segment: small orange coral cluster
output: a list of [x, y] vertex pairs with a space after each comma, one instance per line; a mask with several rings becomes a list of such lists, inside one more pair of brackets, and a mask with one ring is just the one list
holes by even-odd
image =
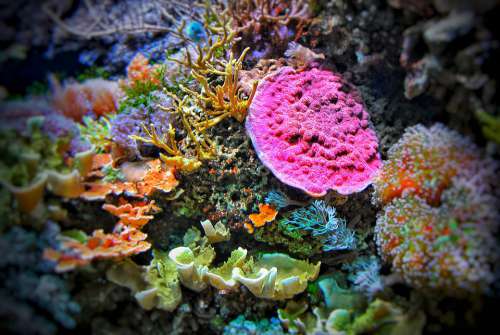
[[252, 223], [245, 223], [245, 227], [249, 233], [253, 233], [255, 228], [263, 227], [266, 223], [271, 222], [276, 218], [278, 212], [272, 205], [266, 204], [259, 204], [259, 213], [249, 214], [249, 218]]
[[160, 67], [159, 65], [150, 65], [148, 60], [145, 56], [138, 52], [137, 54], [131, 61], [127, 67], [127, 81], [119, 83], [126, 87], [133, 88], [139, 85], [144, 84], [148, 84], [159, 85], [160, 83], [159, 75]]
[[80, 123], [85, 115], [101, 116], [113, 113], [117, 111], [121, 94], [118, 84], [116, 82], [100, 79], [89, 79], [82, 83], [73, 83], [62, 86], [57, 80], [53, 79], [52, 83], [53, 89], [53, 97], [52, 103], [57, 110], [64, 115]]
[[112, 233], [107, 234], [101, 229], [94, 231], [92, 235], [76, 238], [65, 236], [60, 237], [60, 250], [46, 249], [44, 253], [44, 259], [57, 263], [55, 269], [58, 273], [72, 270], [77, 267], [86, 265], [95, 259], [119, 259], [146, 251], [151, 247], [150, 243], [146, 241], [147, 235], [139, 230], [143, 226], [153, 219], [153, 215], [148, 215], [148, 213], [160, 210], [153, 201], [148, 203], [144, 202], [128, 203], [122, 198], [119, 205], [104, 204], [102, 208], [121, 219], [117, 223]]
[[[155, 191], [168, 192], [172, 191], [179, 183], [174, 174], [175, 168], [166, 166], [158, 159], [154, 159], [146, 162], [130, 163], [125, 163], [120, 166], [121, 171], [125, 177], [126, 181], [107, 182], [102, 179], [95, 181], [86, 183], [86, 191], [80, 196], [84, 199], [89, 200], [104, 200], [107, 195], [113, 194], [117, 195], [124, 194], [140, 198], [153, 194]], [[98, 174], [99, 168], [93, 172], [94, 176]]]

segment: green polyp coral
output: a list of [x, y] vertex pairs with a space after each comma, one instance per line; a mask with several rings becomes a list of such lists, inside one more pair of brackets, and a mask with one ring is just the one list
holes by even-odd
[[64, 151], [70, 140], [65, 138], [60, 138], [56, 141], [52, 141], [49, 137], [43, 134], [41, 129], [43, 122], [43, 117], [34, 117], [28, 120], [28, 131], [29, 137], [24, 137], [20, 136], [14, 131], [4, 131], [0, 132], [0, 154], [2, 157], [0, 164], [0, 180], [7, 182], [15, 186], [20, 187], [26, 186], [32, 182], [39, 173], [44, 170], [55, 170], [67, 172], [69, 170], [64, 163], [63, 156]]
[[139, 305], [146, 310], [150, 310], [156, 308], [168, 311], [172, 311], [176, 309], [182, 300], [182, 293], [180, 287], [178, 275], [175, 264], [169, 260], [166, 254], [159, 251], [153, 251], [154, 257], [149, 266], [142, 267], [129, 260], [116, 264], [109, 268], [106, 274], [108, 279], [116, 284], [129, 288], [133, 293]]
[[341, 276], [327, 275], [319, 278], [316, 283], [323, 296], [325, 307], [330, 310], [333, 309], [358, 309], [363, 307], [365, 303], [365, 300], [362, 294], [353, 290], [350, 290], [338, 284], [343, 282]]
[[106, 117], [102, 116], [98, 119], [94, 119], [90, 117], [86, 116], [83, 119], [83, 123], [78, 125], [80, 131], [80, 135], [89, 143], [91, 144], [97, 153], [101, 153], [109, 151], [112, 144], [111, 136], [110, 134], [111, 126], [110, 119]]
[[306, 289], [308, 281], [316, 279], [319, 273], [320, 263], [314, 264], [304, 261], [295, 259], [285, 254], [279, 253], [270, 253], [268, 254], [263, 254], [255, 261], [251, 260], [247, 262], [243, 268], [236, 268], [233, 272], [233, 276], [250, 290], [256, 297], [278, 300], [288, 299], [299, 293], [303, 292]]
[[416, 335], [421, 334], [425, 321], [425, 315], [420, 311], [412, 314], [410, 313], [406, 313], [399, 307], [389, 302], [377, 299], [372, 302], [364, 313], [355, 318], [351, 324], [347, 327], [348, 331], [348, 334], [358, 334], [369, 333], [398, 335], [401, 334]]
[[482, 127], [482, 131], [485, 137], [490, 140], [500, 144], [500, 116], [494, 116], [484, 111], [480, 110], [481, 111], [476, 111], [476, 117], [480, 122]]
[[315, 240], [308, 239], [299, 232], [293, 231], [289, 231], [284, 224], [284, 220], [279, 220], [278, 222], [274, 222], [268, 225], [263, 229], [256, 229], [253, 235], [256, 240], [267, 243], [271, 245], [282, 245], [286, 247], [288, 251], [294, 254], [307, 257], [320, 253], [322, 248], [322, 244]]

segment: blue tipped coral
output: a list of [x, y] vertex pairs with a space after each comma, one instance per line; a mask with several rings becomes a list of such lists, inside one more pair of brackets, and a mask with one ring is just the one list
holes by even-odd
[[356, 240], [354, 232], [347, 227], [345, 220], [337, 217], [335, 208], [328, 206], [325, 202], [317, 200], [307, 207], [298, 209], [293, 212], [290, 217], [283, 222], [289, 231], [305, 231], [311, 233], [311, 235], [323, 241], [323, 251], [345, 250], [354, 249], [356, 245]]

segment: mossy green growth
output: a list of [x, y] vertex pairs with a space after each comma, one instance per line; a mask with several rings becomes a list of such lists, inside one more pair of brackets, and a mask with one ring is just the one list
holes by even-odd
[[111, 77], [111, 73], [104, 68], [103, 67], [95, 66], [90, 66], [84, 70], [79, 74], [76, 77], [77, 81], [82, 82], [83, 82], [89, 79], [93, 79], [97, 78], [108, 79]]
[[14, 131], [4, 131], [0, 132], [0, 154], [2, 158], [0, 162], [0, 180], [7, 182], [15, 186], [21, 187], [26, 186], [36, 177], [37, 173], [46, 170], [55, 170], [59, 172], [69, 172], [69, 168], [65, 165], [63, 156], [70, 142], [70, 138], [60, 138], [56, 141], [53, 141], [47, 136], [42, 133], [41, 128], [43, 124], [43, 117], [34, 117], [29, 119], [27, 132], [30, 137], [22, 137]]
[[111, 127], [110, 119], [106, 117], [101, 117], [98, 119], [94, 119], [90, 117], [86, 116], [83, 119], [83, 123], [78, 125], [80, 131], [80, 135], [88, 142], [92, 145], [96, 153], [102, 153], [107, 151], [110, 149], [112, 142], [110, 133]]
[[301, 233], [300, 231], [291, 231], [287, 229], [283, 220], [280, 220], [276, 223], [272, 223], [266, 226], [265, 229], [256, 229], [254, 233], [254, 238], [258, 241], [270, 244], [271, 245], [281, 245], [286, 247], [289, 252], [304, 257], [309, 257], [316, 254], [321, 253], [322, 244], [317, 241], [310, 238], [305, 238], [306, 235]]
[[477, 111], [476, 114], [477, 119], [480, 121], [482, 127], [482, 131], [485, 137], [490, 140], [500, 144], [500, 116], [494, 116], [486, 112], [482, 111]]

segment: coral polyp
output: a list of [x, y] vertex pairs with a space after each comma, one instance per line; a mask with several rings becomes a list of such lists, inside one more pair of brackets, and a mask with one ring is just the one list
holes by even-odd
[[492, 161], [481, 157], [476, 146], [458, 134], [438, 124], [430, 128], [419, 126], [409, 129], [399, 142], [390, 150], [389, 157], [375, 183], [375, 198], [383, 204], [384, 208], [377, 220], [375, 231], [377, 245], [384, 260], [391, 264], [395, 272], [400, 274], [408, 284], [419, 288], [439, 290], [452, 294], [467, 292], [485, 291], [494, 279], [492, 264], [497, 260], [497, 256], [493, 234], [500, 218], [498, 210], [498, 202], [493, 193], [496, 166]]

